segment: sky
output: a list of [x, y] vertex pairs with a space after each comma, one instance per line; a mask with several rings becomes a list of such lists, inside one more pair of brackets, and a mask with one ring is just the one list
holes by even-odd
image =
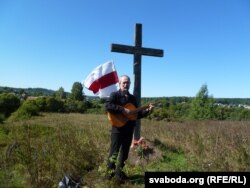
[[[61, 87], [70, 93], [74, 82], [83, 82], [91, 71], [96, 67], [110, 60], [114, 62], [118, 75], [130, 75], [132, 84], [129, 92], [133, 93], [133, 55], [121, 53], [111, 52], [111, 44], [134, 45], [135, 23], [142, 23], [142, 46], [148, 48], [164, 49], [164, 57], [158, 57], [142, 56], [141, 97], [149, 97], [196, 96], [201, 87], [206, 84], [210, 95], [216, 98], [250, 98], [250, 4], [250, 0], [128, 0], [124, 1], [108, 0], [0, 0], [0, 86], [23, 88], [44, 88], [57, 90]], [[84, 88], [83, 92], [87, 95], [93, 95], [91, 91]]]

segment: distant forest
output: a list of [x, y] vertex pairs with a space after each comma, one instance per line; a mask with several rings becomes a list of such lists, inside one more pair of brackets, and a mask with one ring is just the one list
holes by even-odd
[[18, 88], [8, 87], [4, 87], [0, 86], [0, 93], [7, 93], [24, 94], [24, 93], [27, 94], [29, 96], [52, 96], [55, 92], [55, 91], [47, 89], [41, 88]]
[[[22, 88], [4, 87], [0, 86], [0, 94], [3, 93], [14, 93], [18, 95], [21, 95], [25, 93], [28, 96], [54, 96], [56, 92], [56, 91], [44, 88]], [[161, 101], [164, 99], [169, 101], [173, 104], [188, 102], [191, 102], [194, 97], [176, 96], [172, 96], [174, 97], [142, 97], [142, 104], [149, 102], [155, 101], [157, 104], [157, 101]], [[250, 98], [214, 98], [214, 102], [226, 105], [246, 105], [250, 106]], [[86, 99], [90, 99], [89, 100], [98, 98], [99, 97], [91, 96], [86, 96]], [[71, 93], [65, 92], [66, 93], [66, 97], [67, 96]]]

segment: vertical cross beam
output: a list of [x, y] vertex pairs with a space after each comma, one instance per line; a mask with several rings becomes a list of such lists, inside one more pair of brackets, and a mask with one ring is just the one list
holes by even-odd
[[139, 52], [142, 46], [142, 25], [140, 24], [136, 24], [135, 33], [135, 42], [134, 40], [135, 45], [134, 62], [134, 66], [133, 64], [134, 70], [134, 88], [133, 93], [135, 96], [137, 100], [139, 107], [141, 104], [141, 55], [140, 53], [136, 53], [137, 49]]
[[[117, 44], [112, 44], [111, 47], [111, 51], [114, 52], [118, 52], [122, 53], [133, 54], [134, 56], [134, 60], [133, 64], [134, 70], [133, 68], [134, 78], [134, 88], [133, 93], [137, 100], [138, 105], [140, 106], [141, 104], [141, 56], [144, 55], [150, 56], [163, 57], [163, 50], [159, 49], [146, 48], [142, 47], [142, 24], [137, 23], [135, 29], [135, 39], [134, 46], [123, 45]], [[140, 127], [141, 125], [140, 120], [137, 120], [137, 124], [134, 131], [134, 139], [139, 141], [140, 137]]]
[[[140, 24], [136, 24], [135, 33], [135, 39], [134, 43], [135, 47], [134, 60], [134, 88], [133, 93], [136, 98], [138, 105], [141, 106], [141, 55], [140, 53], [136, 53], [136, 49], [140, 50], [142, 46], [142, 25]], [[141, 136], [140, 131], [141, 133], [141, 120], [137, 120], [136, 125], [134, 129], [134, 133], [133, 138], [135, 140], [139, 140]]]

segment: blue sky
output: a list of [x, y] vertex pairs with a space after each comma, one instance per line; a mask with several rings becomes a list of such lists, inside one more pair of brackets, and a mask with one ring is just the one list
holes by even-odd
[[[217, 98], [250, 98], [250, 73], [250, 1], [246, 0], [133, 0], [120, 1], [114, 0], [36, 0], [0, 0], [0, 86], [5, 86], [22, 88], [37, 87], [57, 90], [61, 87], [70, 92], [74, 82], [82, 82], [95, 67], [109, 60], [113, 60], [119, 75], [127, 74], [133, 79], [133, 55], [111, 52], [111, 44], [114, 43], [130, 45], [134, 45], [134, 31], [136, 23], [142, 23], [142, 47], [164, 49], [164, 58], [142, 56], [142, 97], [185, 96], [195, 96], [203, 84], [207, 84], [210, 95]], [[84, 94], [93, 95], [90, 91], [84, 89]], [[133, 92], [133, 84], [130, 91]]]

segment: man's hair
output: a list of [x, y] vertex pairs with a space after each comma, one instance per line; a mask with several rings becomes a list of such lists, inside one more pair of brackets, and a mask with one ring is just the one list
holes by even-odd
[[121, 79], [121, 78], [125, 77], [129, 79], [129, 83], [130, 81], [130, 77], [127, 75], [121, 75], [119, 79], [119, 83]]

